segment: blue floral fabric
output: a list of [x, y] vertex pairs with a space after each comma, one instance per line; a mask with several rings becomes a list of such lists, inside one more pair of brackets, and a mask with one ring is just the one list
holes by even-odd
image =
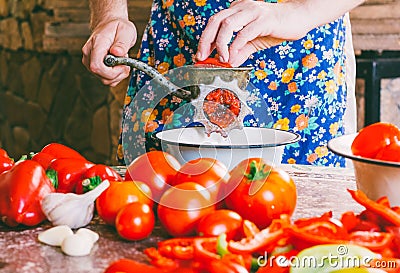
[[[251, 94], [248, 104], [256, 115], [245, 120], [245, 126], [261, 126], [296, 132], [301, 136], [300, 142], [285, 147], [282, 163], [290, 163], [332, 166], [344, 166], [344, 159], [333, 154], [327, 148], [327, 141], [344, 133], [343, 119], [346, 103], [345, 59], [344, 49], [346, 24], [342, 17], [333, 22], [314, 29], [301, 39], [288, 42], [255, 53], [242, 65], [254, 67], [250, 75]], [[232, 0], [154, 0], [150, 19], [144, 33], [138, 59], [155, 67], [160, 73], [165, 73], [169, 70], [186, 65], [193, 64], [193, 58], [196, 53], [198, 42], [210, 16], [230, 6]], [[146, 142], [146, 150], [160, 149], [159, 143], [153, 138], [154, 133], [170, 125], [177, 126], [189, 123], [187, 116], [175, 111], [188, 103], [183, 100], [171, 95], [159, 99], [157, 105], [151, 106], [157, 96], [156, 88], [142, 88], [152, 80], [141, 71], [134, 71], [129, 85], [123, 117], [122, 135], [129, 134], [129, 145], [142, 145]], [[130, 161], [136, 156], [123, 140], [118, 148], [118, 158]], [[269, 109], [268, 115], [256, 114], [265, 108], [265, 103]], [[132, 106], [134, 101], [141, 101], [140, 105]], [[137, 132], [132, 137], [129, 132]], [[194, 111], [189, 107], [186, 111]], [[140, 97], [135, 96], [140, 91]]]

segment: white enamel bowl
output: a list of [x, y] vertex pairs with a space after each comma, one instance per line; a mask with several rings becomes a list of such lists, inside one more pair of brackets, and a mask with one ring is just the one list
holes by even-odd
[[252, 157], [259, 157], [264, 159], [271, 164], [276, 165], [281, 163], [283, 153], [285, 145], [291, 144], [299, 141], [300, 137], [298, 134], [280, 130], [265, 128], [249, 127], [245, 127], [241, 130], [236, 129], [231, 131], [226, 138], [217, 133], [213, 133], [209, 136], [206, 135], [203, 127], [189, 127], [176, 129], [167, 130], [157, 133], [156, 137], [161, 141], [162, 149], [171, 154], [182, 164], [188, 161], [202, 157], [214, 158], [220, 161], [226, 165], [230, 170], [243, 160]]
[[355, 176], [358, 189], [362, 190], [370, 199], [376, 200], [383, 196], [387, 196], [392, 206], [400, 206], [400, 163], [371, 159], [353, 155], [351, 148], [352, 143], [357, 134], [349, 134], [351, 135], [346, 135], [333, 139], [328, 142], [328, 149], [329, 149], [336, 154], [352, 160], [354, 167]]

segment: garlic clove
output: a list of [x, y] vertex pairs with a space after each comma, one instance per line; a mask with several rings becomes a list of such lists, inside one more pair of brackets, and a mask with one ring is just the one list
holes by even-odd
[[66, 255], [73, 256], [84, 256], [89, 255], [94, 244], [93, 245], [92, 237], [87, 235], [88, 234], [74, 234], [67, 236], [63, 241], [61, 245], [61, 249]]
[[79, 234], [90, 237], [93, 243], [95, 243], [97, 242], [99, 238], [99, 234], [89, 229], [85, 228], [81, 228], [77, 230], [76, 234]]
[[61, 226], [56, 226], [46, 230], [42, 232], [38, 235], [38, 239], [39, 241], [48, 245], [55, 246], [61, 246], [62, 243], [64, 239], [68, 236], [73, 234], [72, 230], [69, 226], [65, 225], [59, 225]]

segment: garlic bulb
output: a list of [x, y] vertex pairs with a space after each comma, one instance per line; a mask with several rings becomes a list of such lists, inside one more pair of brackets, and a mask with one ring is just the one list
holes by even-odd
[[55, 226], [62, 225], [66, 225], [73, 229], [85, 226], [90, 222], [93, 217], [94, 207], [94, 202], [96, 199], [110, 184], [108, 180], [105, 180], [94, 189], [84, 194], [64, 193], [50, 193], [43, 198], [41, 205], [43, 212], [49, 221]]

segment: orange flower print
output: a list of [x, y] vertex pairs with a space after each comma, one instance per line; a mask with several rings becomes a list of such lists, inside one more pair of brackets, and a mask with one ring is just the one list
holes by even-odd
[[207, 1], [205, 0], [194, 0], [195, 4], [198, 6], [205, 6]]
[[311, 53], [311, 54], [305, 56], [302, 60], [302, 62], [303, 66], [309, 69], [315, 68], [318, 63], [318, 59], [315, 53]]
[[296, 164], [296, 160], [293, 158], [289, 158], [287, 161], [288, 164]]
[[329, 128], [329, 131], [332, 136], [335, 136], [337, 134], [339, 127], [339, 126], [338, 122], [334, 122], [336, 123], [332, 123]]
[[156, 119], [157, 113], [158, 115], [158, 110], [154, 109], [154, 111], [152, 108], [148, 108], [143, 111], [141, 117], [141, 122], [146, 123], [147, 121]]
[[293, 79], [295, 70], [294, 68], [289, 68], [285, 70], [282, 75], [282, 82], [284, 83], [288, 83]]
[[135, 112], [132, 116], [131, 121], [134, 122], [137, 120], [137, 113]]
[[341, 71], [341, 66], [339, 62], [337, 62], [334, 67], [333, 70], [335, 76], [338, 77]]
[[321, 158], [327, 155], [328, 155], [328, 150], [326, 146], [320, 146], [315, 149], [315, 153], [317, 154], [319, 158]]
[[182, 39], [180, 39], [178, 43], [178, 47], [181, 48], [184, 46], [184, 40]]
[[312, 163], [318, 158], [318, 155], [314, 153], [313, 153], [307, 156], [307, 162]]
[[186, 26], [194, 26], [196, 22], [194, 16], [189, 14], [185, 14], [187, 15], [184, 15], [183, 20]]
[[282, 118], [284, 119], [279, 119], [273, 126], [273, 128], [283, 130], [289, 130], [289, 122], [290, 122], [288, 118]]
[[168, 71], [169, 67], [169, 63], [165, 62], [160, 63], [157, 67], [158, 72], [162, 73], [160, 74], [164, 74]]
[[333, 48], [336, 49], [339, 47], [340, 43], [340, 41], [336, 39], [333, 41]]
[[161, 99], [161, 101], [159, 103], [160, 106], [165, 106], [167, 104], [168, 100], [167, 98], [165, 98]]
[[162, 115], [162, 119], [165, 125], [166, 124], [171, 123], [173, 119], [173, 114], [175, 113], [168, 108], [167, 108], [163, 110]]
[[299, 104], [295, 104], [297, 105], [293, 105], [291, 108], [290, 112], [292, 113], [296, 113], [300, 111], [301, 107]]
[[145, 130], [146, 133], [153, 132], [159, 127], [158, 123], [154, 121], [150, 121], [146, 123]]
[[323, 79], [327, 76], [327, 72], [326, 72], [323, 70], [320, 72], [319, 73], [317, 76], [318, 79]]
[[270, 82], [270, 83], [268, 87], [270, 90], [277, 90], [277, 83], [274, 81]]
[[298, 89], [297, 84], [296, 82], [292, 82], [288, 84], [288, 91], [291, 93], [293, 93], [297, 91]]
[[262, 61], [260, 61], [259, 65], [261, 69], [265, 69], [266, 67], [266, 63], [263, 59]]
[[185, 26], [185, 24], [184, 20], [179, 20], [179, 26], [182, 28], [186, 27]]
[[174, 1], [175, 0], [163, 0], [163, 8], [167, 8], [172, 6]]
[[179, 67], [183, 66], [186, 62], [186, 60], [183, 54], [181, 53], [179, 53], [179, 54], [173, 57], [173, 61], [176, 66]]
[[132, 97], [128, 96], [125, 96], [124, 105], [129, 105], [132, 100]]
[[325, 83], [325, 89], [328, 94], [333, 94], [337, 91], [338, 87], [334, 80], [330, 80], [326, 82]]
[[314, 44], [312, 40], [306, 40], [303, 45], [305, 49], [310, 49], [314, 47]]
[[299, 131], [301, 131], [307, 128], [308, 126], [308, 122], [309, 118], [306, 115], [302, 114], [301, 115], [297, 117], [295, 121], [296, 125], [296, 127], [297, 127]]
[[266, 78], [268, 74], [267, 73], [266, 71], [262, 70], [258, 70], [254, 72], [255, 77], [256, 76], [258, 80], [262, 80]]
[[154, 58], [155, 57], [149, 56], [147, 61], [148, 65], [153, 66], [154, 66], [155, 63]]
[[139, 129], [139, 122], [135, 122], [132, 130], [133, 132], [137, 132]]

